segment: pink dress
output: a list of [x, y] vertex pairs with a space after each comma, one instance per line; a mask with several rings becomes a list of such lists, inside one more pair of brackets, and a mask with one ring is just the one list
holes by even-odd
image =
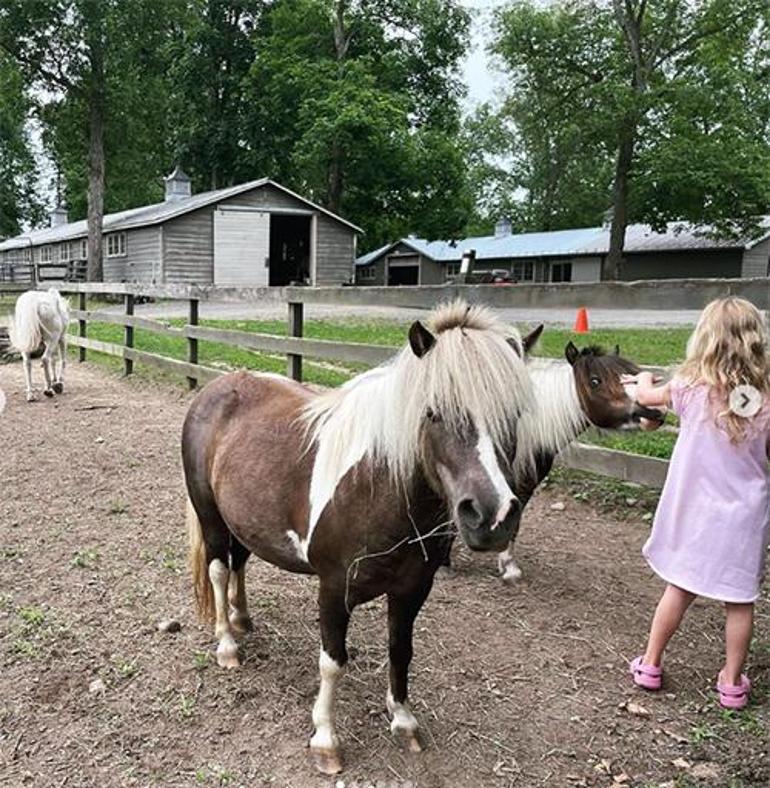
[[675, 377], [670, 386], [672, 410], [680, 417], [680, 429], [650, 536], [643, 549], [643, 554], [654, 571], [665, 581], [696, 594], [726, 602], [750, 603], [759, 596], [765, 557], [770, 537], [770, 505], [768, 463], [768, 439], [770, 435], [770, 404], [766, 404], [751, 420], [747, 439], [737, 444], [731, 443], [727, 434], [715, 424], [708, 398], [708, 386], [690, 385]]

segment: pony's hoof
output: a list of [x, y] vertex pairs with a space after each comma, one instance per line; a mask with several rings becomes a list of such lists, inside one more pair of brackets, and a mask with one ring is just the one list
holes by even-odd
[[235, 669], [239, 668], [241, 664], [238, 655], [237, 649], [234, 650], [228, 649], [227, 650], [217, 651], [217, 662], [220, 667], [227, 669]]
[[499, 561], [499, 571], [503, 582], [507, 585], [513, 585], [522, 578], [523, 574], [522, 571], [514, 561], [510, 561], [506, 562]]
[[234, 613], [229, 616], [229, 621], [232, 628], [240, 634], [250, 632], [254, 630], [253, 622], [250, 616]]
[[30, 392], [26, 394], [26, 401], [29, 403], [38, 401], [38, 397], [36, 393], [32, 392]]
[[401, 729], [393, 729], [393, 735], [403, 748], [413, 753], [419, 753], [423, 752], [423, 747], [417, 730]]
[[327, 775], [333, 775], [338, 774], [343, 771], [343, 765], [339, 750], [319, 747], [311, 747], [311, 754], [314, 764], [320, 773]]
[[53, 391], [57, 394], [62, 394], [64, 390], [64, 386], [62, 382], [57, 382], [52, 385]]
[[46, 397], [50, 398], [54, 396], [54, 391], [51, 389], [45, 389], [43, 393]]
[[504, 572], [501, 578], [504, 584], [511, 586], [516, 585], [523, 575], [522, 571], [517, 567], [512, 569], [511, 569]]

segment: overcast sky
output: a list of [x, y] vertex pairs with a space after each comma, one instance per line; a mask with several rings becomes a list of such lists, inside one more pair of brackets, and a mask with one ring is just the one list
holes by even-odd
[[486, 48], [490, 40], [489, 27], [493, 8], [503, 5], [504, 0], [464, 0], [465, 6], [474, 11], [474, 19], [468, 57], [464, 69], [465, 79], [469, 87], [468, 98], [469, 111], [477, 103], [491, 99], [494, 94], [495, 88], [500, 82], [500, 77], [492, 72], [489, 66], [486, 52]]

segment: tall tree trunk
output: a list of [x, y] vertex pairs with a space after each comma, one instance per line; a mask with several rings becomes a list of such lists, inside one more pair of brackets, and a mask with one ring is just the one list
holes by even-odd
[[88, 209], [88, 244], [87, 281], [101, 281], [103, 277], [103, 226], [105, 179], [104, 130], [106, 99], [106, 86], [105, 82], [103, 38], [101, 30], [97, 29], [90, 39], [89, 54], [91, 67], [89, 96]]
[[616, 280], [619, 276], [623, 255], [628, 217], [628, 204], [630, 173], [633, 161], [636, 136], [636, 118], [630, 115], [625, 118], [621, 127], [615, 171], [613, 190], [613, 213], [610, 234], [609, 254], [605, 257], [602, 272], [602, 279], [609, 280]]
[[327, 208], [334, 213], [340, 213], [344, 184], [342, 165], [342, 151], [339, 143], [336, 139], [333, 143], [330, 157], [327, 192]]
[[[338, 140], [335, 139], [331, 147], [329, 160], [326, 207], [334, 213], [340, 213], [344, 187], [344, 176], [343, 167], [344, 151]], [[337, 77], [340, 82], [344, 79], [344, 64], [352, 37], [352, 30], [346, 30], [345, 23], [345, 15], [350, 0], [336, 0], [334, 12], [333, 28], [335, 51], [337, 66]]]

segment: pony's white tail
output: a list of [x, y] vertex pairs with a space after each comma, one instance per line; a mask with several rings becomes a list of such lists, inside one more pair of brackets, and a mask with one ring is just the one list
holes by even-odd
[[39, 346], [42, 338], [40, 322], [37, 311], [37, 302], [33, 299], [25, 298], [26, 292], [17, 301], [14, 317], [9, 319], [9, 335], [12, 346], [20, 352], [29, 354], [35, 351]]

